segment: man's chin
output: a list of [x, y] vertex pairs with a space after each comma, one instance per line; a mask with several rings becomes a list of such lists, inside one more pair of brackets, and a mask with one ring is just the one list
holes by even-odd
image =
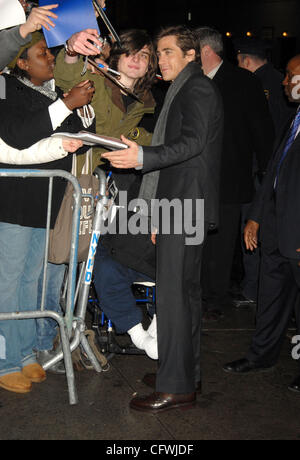
[[171, 77], [166, 74], [163, 74], [162, 72], [162, 76], [163, 80], [167, 82], [167, 81], [171, 81], [173, 79]]

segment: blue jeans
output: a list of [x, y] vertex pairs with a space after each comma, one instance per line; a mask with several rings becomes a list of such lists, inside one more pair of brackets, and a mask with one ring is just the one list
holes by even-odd
[[[45, 243], [45, 229], [39, 229], [4, 223], [0, 223], [0, 313], [22, 312], [37, 309], [38, 280], [42, 269]], [[33, 350], [36, 345], [36, 321], [29, 319], [24, 320], [18, 320], [0, 321], [0, 376], [19, 371], [26, 365], [35, 363], [36, 359]]]
[[[53, 311], [61, 314], [60, 300], [62, 284], [63, 284], [64, 276], [66, 265], [63, 264], [59, 265], [48, 263], [47, 268], [46, 291], [44, 309]], [[50, 318], [37, 319], [37, 342], [36, 347], [37, 351], [52, 350], [53, 346], [53, 342], [57, 334], [57, 322]], [[38, 305], [41, 305], [43, 279], [43, 270], [39, 278], [38, 295]]]
[[100, 303], [100, 307], [108, 319], [112, 321], [115, 327], [117, 333], [124, 333], [142, 321], [142, 311], [136, 304], [136, 300], [131, 290], [132, 283], [136, 281], [153, 281], [147, 276], [123, 265], [115, 260], [110, 256], [108, 251], [102, 244], [98, 244], [97, 252], [95, 257], [94, 274], [94, 283], [98, 298]]

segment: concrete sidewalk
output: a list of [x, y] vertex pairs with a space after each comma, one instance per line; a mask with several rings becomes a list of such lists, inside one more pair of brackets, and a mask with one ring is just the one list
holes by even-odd
[[205, 324], [203, 336], [203, 393], [198, 399], [197, 405], [191, 410], [174, 410], [158, 415], [148, 415], [130, 410], [128, 405], [133, 394], [137, 392], [147, 394], [150, 390], [142, 384], [141, 379], [145, 372], [155, 371], [156, 363], [143, 356], [116, 356], [111, 360], [109, 372], [97, 374], [93, 371], [75, 372], [79, 401], [77, 406], [69, 406], [67, 386], [65, 377], [48, 374], [46, 381], [41, 384], [34, 384], [32, 392], [26, 395], [19, 395], [0, 389], [0, 415], [1, 419], [0, 440], [144, 440], [167, 441], [178, 440], [300, 440], [300, 394], [289, 392], [287, 386], [297, 373], [298, 365], [291, 357], [289, 340], [286, 339], [279, 363], [275, 368], [267, 372], [242, 376], [236, 376], [224, 373], [222, 369], [223, 363], [242, 357], [247, 348], [254, 326], [254, 310], [237, 311], [229, 307], [225, 318], [218, 323]]

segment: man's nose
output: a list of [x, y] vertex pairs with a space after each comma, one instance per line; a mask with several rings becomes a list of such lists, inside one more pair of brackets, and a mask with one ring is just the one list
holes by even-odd
[[164, 61], [164, 57], [160, 55], [158, 61], [159, 65], [162, 65]]

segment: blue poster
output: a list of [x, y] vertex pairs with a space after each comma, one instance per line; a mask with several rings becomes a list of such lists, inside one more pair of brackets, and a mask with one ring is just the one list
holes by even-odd
[[[51, 3], [58, 3], [59, 5], [57, 8], [52, 10], [59, 17], [56, 19], [50, 18], [55, 24], [55, 28], [51, 27], [49, 32], [43, 26], [43, 31], [47, 44], [49, 48], [64, 44], [71, 35], [75, 33], [88, 28], [99, 29], [93, 5], [91, 0], [59, 0]], [[39, 6], [49, 5], [50, 4], [49, 0], [39, 0]]]

